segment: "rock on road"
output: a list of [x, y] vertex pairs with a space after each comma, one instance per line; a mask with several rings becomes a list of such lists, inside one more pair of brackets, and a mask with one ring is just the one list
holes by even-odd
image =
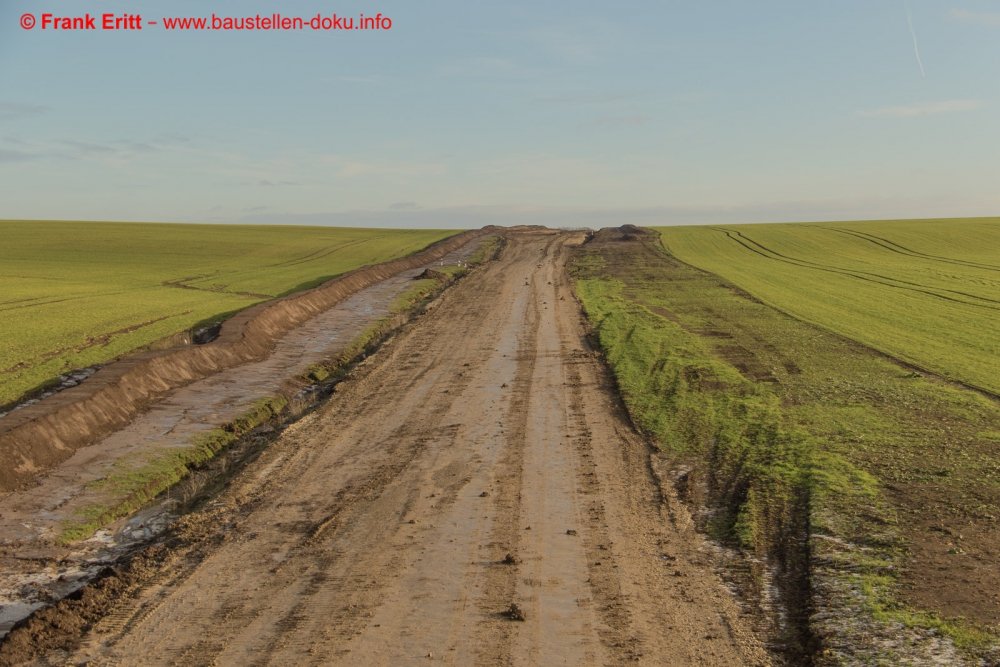
[[[198, 558], [179, 558], [123, 612], [98, 624], [71, 660], [97, 665], [398, 665], [437, 662], [459, 665], [766, 665], [770, 661], [712, 568], [705, 548], [677, 503], [662, 493], [651, 466], [649, 445], [628, 425], [601, 362], [590, 350], [565, 268], [571, 247], [582, 242], [583, 234], [513, 234], [500, 259], [469, 275], [359, 368], [327, 403], [292, 426], [218, 498], [225, 536]], [[512, 603], [523, 612], [523, 621], [510, 617]]]

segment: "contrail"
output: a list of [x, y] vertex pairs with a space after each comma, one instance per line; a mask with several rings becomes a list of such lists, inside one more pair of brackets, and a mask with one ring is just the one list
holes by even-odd
[[918, 48], [917, 39], [913, 25], [912, 16], [908, 0], [904, 0], [904, 2], [906, 9], [909, 27], [913, 40], [915, 54], [923, 78], [925, 78], [925, 74]]

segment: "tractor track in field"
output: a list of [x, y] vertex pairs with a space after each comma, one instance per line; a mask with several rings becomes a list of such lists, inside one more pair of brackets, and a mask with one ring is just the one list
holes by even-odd
[[[837, 274], [899, 290], [915, 292], [961, 305], [992, 310], [1000, 310], [1000, 300], [960, 291], [933, 287], [911, 281], [907, 281], [869, 272], [847, 269], [796, 258], [776, 252], [740, 232], [724, 228], [710, 227], [715, 231], [721, 232], [731, 240], [750, 251], [765, 258], [803, 268]], [[946, 292], [984, 303], [973, 302], [938, 292]]]
[[[585, 328], [564, 267], [583, 234], [512, 234], [500, 259], [467, 277], [357, 369], [328, 402], [288, 428], [207, 507], [179, 521], [163, 545], [93, 588], [110, 591], [98, 617], [88, 619], [77, 636], [39, 657], [37, 664], [133, 665], [423, 664], [429, 661], [460, 665], [769, 665], [772, 659], [714, 570], [711, 550], [695, 532], [683, 506], [661, 488], [650, 463], [651, 446], [633, 430], [605, 368], [588, 346]], [[48, 623], [67, 623], [78, 606], [49, 609]], [[16, 631], [0, 652], [0, 663], [9, 664]]]

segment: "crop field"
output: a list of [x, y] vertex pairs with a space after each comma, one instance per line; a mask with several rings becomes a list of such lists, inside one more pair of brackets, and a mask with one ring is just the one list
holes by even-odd
[[[892, 349], [892, 331], [906, 331], [913, 355], [947, 347], [946, 319], [927, 304], [958, 308], [930, 294], [902, 297], [926, 307], [907, 320], [889, 304], [880, 312], [875, 299], [891, 297], [893, 288], [765, 257], [732, 240], [753, 239], [790, 257], [860, 270], [930, 283], [932, 259], [912, 257], [914, 267], [884, 251], [896, 263], [877, 268], [875, 257], [851, 258], [850, 249], [872, 253], [858, 237], [808, 225], [706, 229], [662, 229], [664, 242], [717, 274], [698, 269], [665, 252], [655, 234], [601, 232], [579, 252], [572, 271], [579, 295], [634, 420], [657, 441], [680, 496], [697, 508], [703, 530], [744, 556], [732, 568], [745, 589], [776, 613], [774, 630], [794, 664], [979, 664], [979, 658], [995, 660], [1000, 622], [1000, 402], [971, 389], [899, 363], [840, 334], [858, 331]], [[901, 240], [911, 225], [883, 223], [850, 227], [932, 254], [985, 265], [997, 224], [972, 222], [956, 226], [967, 234], [952, 246], [944, 228], [918, 223], [906, 244]], [[960, 319], [954, 358], [974, 362], [958, 367], [942, 352], [932, 364], [959, 373], [995, 366], [998, 358], [974, 358], [975, 327]], [[963, 266], [939, 270], [938, 288], [966, 279], [985, 296], [989, 270]], [[779, 304], [783, 311], [831, 317], [831, 332], [774, 309], [761, 300]], [[989, 315], [980, 315], [980, 350], [989, 350]], [[848, 319], [854, 315], [863, 322], [885, 322], [874, 332]], [[940, 244], [932, 248], [931, 233], [939, 233]], [[952, 646], [942, 654], [941, 636]], [[977, 384], [997, 381], [982, 374]], [[907, 329], [910, 320], [925, 328]]]
[[312, 287], [354, 268], [406, 256], [457, 232], [436, 230], [401, 230], [272, 226], [0, 221], [0, 336], [0, 407], [7, 405], [69, 371], [102, 363], [171, 335], [222, 319], [258, 302]]
[[784, 224], [659, 228], [665, 247], [678, 259], [718, 275], [782, 311], [939, 374], [1000, 395], [1000, 336], [996, 325], [1000, 318], [1000, 219], [965, 219], [806, 224]]

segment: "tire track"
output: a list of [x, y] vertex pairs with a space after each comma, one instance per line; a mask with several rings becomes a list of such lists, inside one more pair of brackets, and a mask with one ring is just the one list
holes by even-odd
[[972, 268], [983, 269], [993, 271], [1000, 271], [1000, 266], [982, 263], [919, 252], [911, 249], [889, 240], [866, 232], [830, 227], [822, 227], [809, 225], [817, 228], [831, 230], [858, 238], [867, 241], [892, 252], [911, 257], [930, 260]]
[[[1000, 310], [1000, 300], [987, 298], [958, 291], [938, 288], [868, 272], [848, 270], [790, 257], [769, 249], [741, 233], [721, 228], [712, 227], [711, 229], [724, 233], [730, 239], [747, 249], [767, 259], [777, 261], [799, 267], [838, 274], [900, 290], [909, 291], [923, 294], [936, 298], [972, 307], [993, 310]], [[987, 302], [985, 303], [975, 303], [942, 294], [932, 290], [938, 290]]]
[[[198, 539], [114, 618], [97, 627], [71, 661], [100, 665], [408, 665], [436, 661], [456, 665], [612, 664], [747, 665], [746, 640], [729, 630], [721, 586], [686, 532], [675, 535], [649, 466], [649, 448], [616, 410], [613, 389], [586, 345], [577, 304], [565, 280], [567, 234], [514, 236], [498, 262], [475, 272], [443, 296], [439, 304], [366, 361], [325, 406], [293, 425], [218, 498], [218, 508], [189, 517]], [[523, 623], [502, 614], [513, 601], [528, 613]], [[667, 563], [657, 555], [665, 539], [676, 560]], [[684, 568], [683, 594], [672, 575]]]

